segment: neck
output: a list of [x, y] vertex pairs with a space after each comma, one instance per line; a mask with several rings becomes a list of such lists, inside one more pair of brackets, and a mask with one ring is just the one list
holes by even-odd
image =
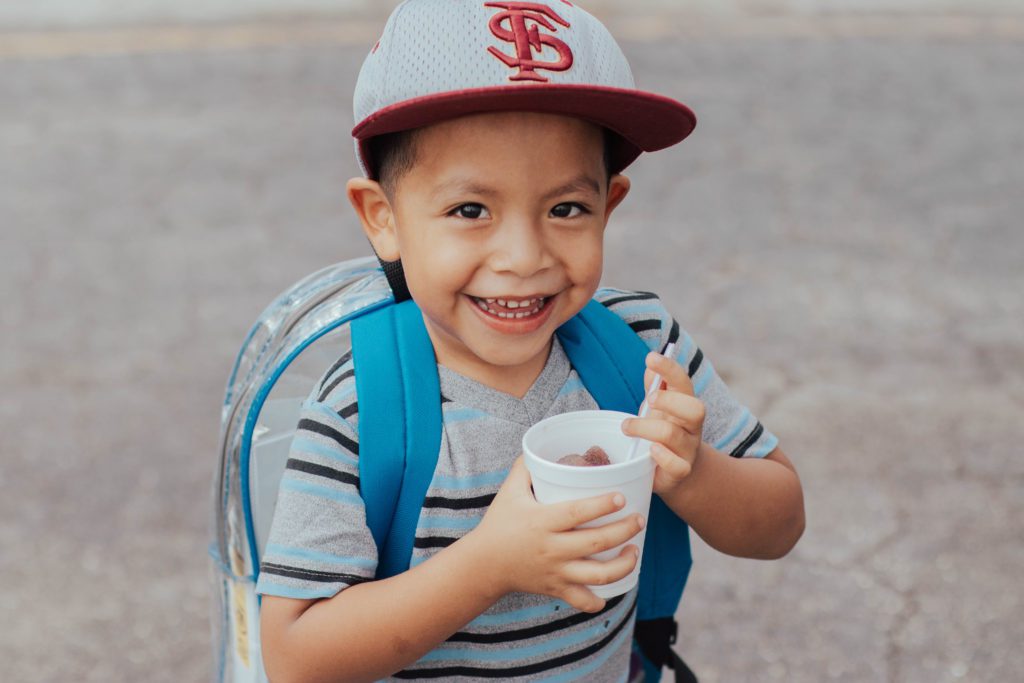
[[524, 397], [537, 380], [546, 365], [551, 348], [551, 341], [549, 340], [546, 351], [535, 356], [525, 363], [507, 366], [491, 364], [475, 356], [467, 357], [461, 354], [451, 354], [435, 344], [435, 351], [438, 363], [459, 374], [487, 386], [520, 399]]

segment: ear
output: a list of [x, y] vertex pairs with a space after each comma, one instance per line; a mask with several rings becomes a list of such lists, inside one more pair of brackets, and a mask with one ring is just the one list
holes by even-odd
[[383, 189], [377, 181], [361, 177], [349, 179], [346, 186], [348, 198], [361, 222], [364, 231], [378, 256], [385, 261], [397, 261], [400, 257], [393, 209]]
[[629, 192], [631, 185], [629, 178], [620, 174], [616, 174], [610, 177], [605, 212], [605, 222], [607, 222], [612, 212], [623, 200]]

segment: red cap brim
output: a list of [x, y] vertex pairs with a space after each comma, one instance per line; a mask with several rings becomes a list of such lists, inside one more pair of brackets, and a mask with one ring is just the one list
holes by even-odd
[[687, 106], [673, 99], [643, 91], [587, 85], [521, 85], [470, 89], [414, 98], [397, 103], [373, 113], [354, 127], [351, 134], [358, 140], [363, 163], [371, 178], [376, 174], [369, 158], [367, 140], [379, 135], [416, 128], [469, 114], [502, 111], [530, 111], [561, 114], [578, 117], [609, 129], [622, 138], [612, 149], [612, 173], [620, 172], [642, 153], [660, 150], [680, 142], [690, 134], [696, 125], [696, 116]]

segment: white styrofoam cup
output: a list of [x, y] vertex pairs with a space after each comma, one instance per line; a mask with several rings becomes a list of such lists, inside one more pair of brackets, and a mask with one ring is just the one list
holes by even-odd
[[[637, 513], [648, 518], [655, 466], [649, 455], [650, 443], [642, 440], [635, 458], [626, 461], [634, 439], [622, 433], [621, 422], [636, 415], [613, 411], [590, 410], [564, 413], [538, 422], [524, 434], [522, 445], [526, 467], [530, 473], [535, 496], [538, 501], [546, 504], [586, 498], [619, 491], [626, 498], [623, 509], [582, 525], [583, 528], [604, 525]], [[610, 465], [585, 467], [557, 464], [556, 460], [570, 453], [582, 454], [593, 445], [599, 446], [609, 455]], [[589, 587], [598, 597], [607, 598], [623, 594], [635, 586], [639, 578], [640, 564], [639, 558], [636, 567], [626, 577], [609, 584]], [[607, 560], [617, 556], [626, 544], [635, 544], [642, 553], [646, 526], [625, 543], [592, 556], [595, 560]]]

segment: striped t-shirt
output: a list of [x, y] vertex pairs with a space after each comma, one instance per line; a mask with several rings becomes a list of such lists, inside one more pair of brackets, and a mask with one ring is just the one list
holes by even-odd
[[[258, 593], [301, 599], [328, 598], [354, 584], [374, 579], [377, 551], [366, 523], [358, 476], [358, 407], [352, 357], [346, 353], [327, 373], [305, 403], [284, 475], [257, 586]], [[442, 404], [443, 426], [438, 463], [418, 521], [411, 561], [416, 566], [476, 527], [520, 452], [522, 436], [529, 427], [547, 416], [597, 407], [555, 337], [545, 368], [523, 399], [511, 396], [438, 365]], [[610, 601], [598, 614], [579, 613], [564, 602], [544, 595], [517, 593], [507, 595], [443, 643], [389, 680], [440, 679], [621, 682], [627, 677], [637, 589]], [[777, 439], [742, 405], [734, 399], [694, 340], [679, 327], [655, 295], [602, 288], [594, 297], [626, 321], [652, 350], [663, 350], [669, 342], [677, 342], [677, 359], [690, 373], [696, 394], [706, 405], [703, 441], [733, 456], [763, 457], [776, 447]]]

